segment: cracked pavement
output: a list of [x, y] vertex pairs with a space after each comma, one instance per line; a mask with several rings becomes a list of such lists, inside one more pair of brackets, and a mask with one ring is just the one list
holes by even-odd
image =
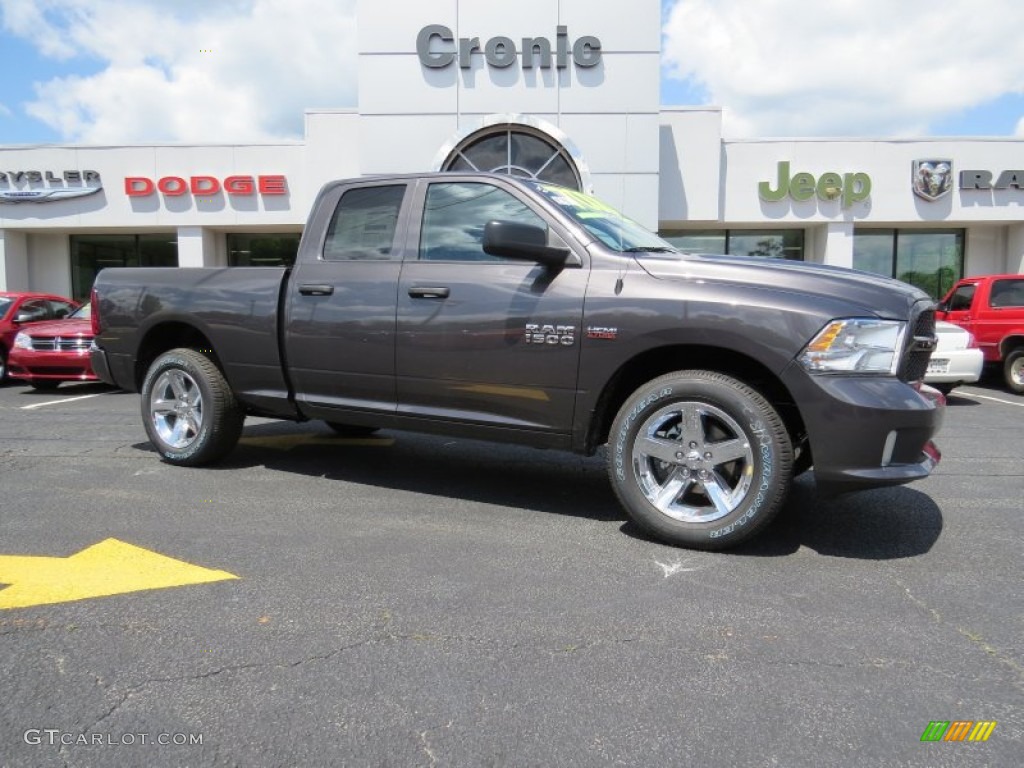
[[[625, 522], [606, 480], [602, 459], [393, 432], [378, 442], [335, 440], [323, 425], [248, 421], [243, 443], [221, 467], [195, 470], [164, 466], [145, 444], [136, 395], [66, 385], [48, 396], [12, 385], [0, 389], [0, 554], [63, 557], [110, 537], [241, 578], [0, 612], [0, 766], [599, 766], [1017, 766], [1024, 755], [1024, 599], [1020, 570], [1024, 522], [1024, 467], [1018, 454], [1024, 407], [961, 397], [951, 401], [940, 443], [945, 457], [933, 477], [908, 487], [819, 500], [810, 478], [800, 479], [782, 515], [758, 541], [728, 554], [690, 552], [648, 542]], [[997, 725], [986, 743], [920, 743], [932, 720], [994, 720]], [[79, 394], [97, 397], [29, 410], [22, 407]], [[963, 389], [1019, 403], [1024, 400], [984, 386]], [[162, 734], [202, 743], [155, 743]]]

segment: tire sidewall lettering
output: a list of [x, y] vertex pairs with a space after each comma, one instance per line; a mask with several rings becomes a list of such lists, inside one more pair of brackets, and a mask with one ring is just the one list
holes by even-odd
[[650, 405], [672, 395], [674, 390], [670, 387], [664, 387], [643, 398], [631, 408], [623, 421], [616, 438], [614, 447], [613, 458], [616, 475], [621, 482], [626, 482], [626, 476], [625, 467], [627, 462], [624, 457], [626, 444], [633, 425]]
[[[752, 421], [748, 420], [748, 429], [756, 441], [758, 449], [760, 482], [757, 492], [746, 511], [737, 519], [730, 524], [709, 532], [709, 537], [713, 539], [728, 535], [740, 529], [756, 517], [766, 500], [771, 487], [774, 473], [774, 446], [771, 434], [762, 420], [755, 417]], [[744, 412], [748, 419], [754, 416], [750, 409], [744, 408]]]

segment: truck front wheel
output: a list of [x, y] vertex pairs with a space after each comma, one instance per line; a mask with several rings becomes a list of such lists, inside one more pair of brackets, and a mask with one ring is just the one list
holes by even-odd
[[689, 371], [669, 374], [648, 382], [626, 399], [613, 424], [609, 440], [608, 467], [612, 485], [632, 521], [648, 533], [665, 542], [691, 548], [710, 550], [729, 548], [754, 535], [771, 521], [785, 500], [792, 474], [793, 450], [787, 430], [774, 408], [756, 391], [729, 376], [709, 371]]
[[195, 350], [179, 348], [160, 355], [149, 368], [142, 389], [142, 417], [148, 437], [162, 457], [169, 463], [184, 466], [197, 466], [218, 461], [235, 446], [241, 433], [244, 415], [220, 370], [210, 359]]
[[1024, 348], [1018, 348], [1007, 355], [1005, 359], [1004, 368], [1004, 378], [1009, 389], [1014, 392], [1020, 394], [1024, 394]]

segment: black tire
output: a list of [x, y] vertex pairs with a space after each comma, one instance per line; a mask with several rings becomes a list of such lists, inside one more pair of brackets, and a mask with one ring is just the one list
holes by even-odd
[[179, 348], [160, 355], [150, 366], [143, 384], [141, 406], [143, 421], [148, 437], [165, 461], [179, 466], [197, 466], [216, 462], [233, 449], [240, 436], [245, 416], [220, 370], [213, 361], [195, 350]]
[[757, 391], [726, 375], [708, 371], [685, 371], [666, 375], [644, 384], [624, 402], [611, 428], [607, 465], [612, 485], [631, 520], [644, 531], [664, 542], [694, 549], [715, 550], [729, 548], [749, 538], [769, 524], [784, 503], [792, 477], [793, 449], [785, 425], [773, 407]]
[[51, 391], [56, 389], [61, 382], [49, 380], [42, 380], [30, 382], [30, 385], [35, 389], [39, 391]]
[[324, 421], [338, 436], [350, 438], [357, 438], [368, 437], [377, 432], [379, 428], [375, 427], [355, 425], [329, 421]]
[[6, 384], [8, 380], [7, 370], [8, 371], [6, 350], [0, 347], [0, 387]]
[[1024, 348], [1018, 348], [1009, 353], [1006, 357], [1004, 363], [1004, 376], [1007, 387], [1013, 392], [1020, 394], [1024, 394]]

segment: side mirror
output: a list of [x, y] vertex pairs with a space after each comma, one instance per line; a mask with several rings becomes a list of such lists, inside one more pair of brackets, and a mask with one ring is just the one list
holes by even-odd
[[564, 266], [571, 252], [568, 248], [549, 246], [547, 242], [547, 231], [543, 228], [523, 223], [508, 221], [491, 221], [484, 226], [483, 251], [491, 255], [536, 262], [550, 269], [560, 269]]

